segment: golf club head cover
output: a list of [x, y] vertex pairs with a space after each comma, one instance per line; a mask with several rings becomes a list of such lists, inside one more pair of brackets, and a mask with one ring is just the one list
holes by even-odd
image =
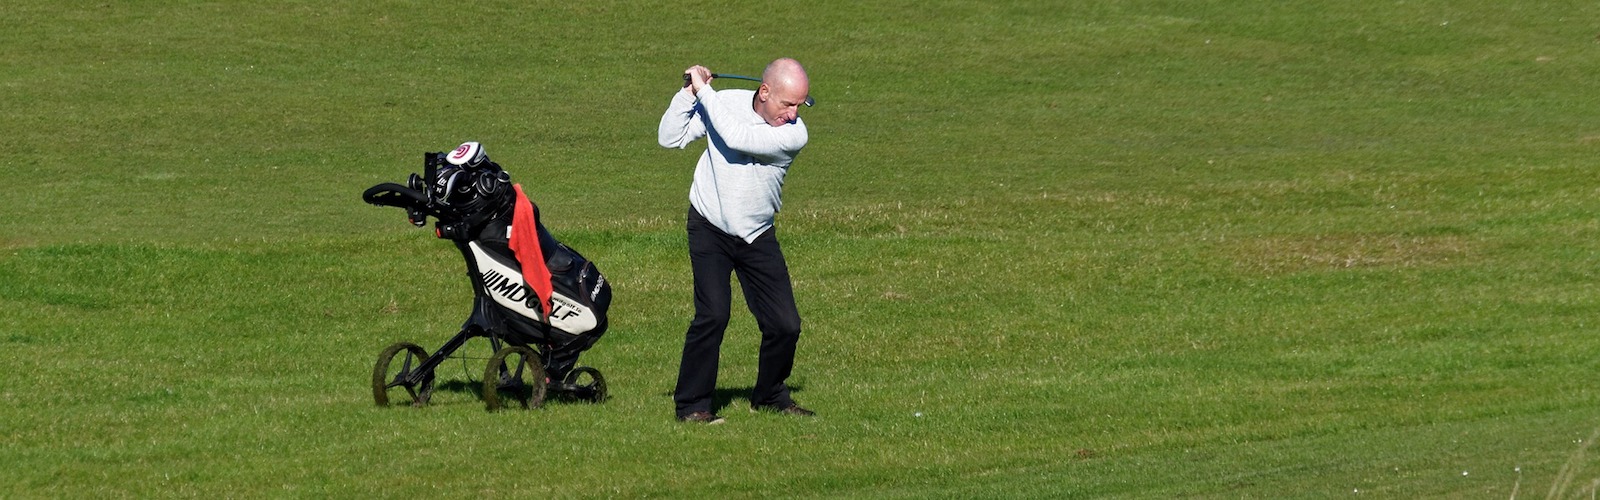
[[470, 141], [462, 144], [452, 152], [445, 157], [448, 164], [467, 169], [475, 169], [486, 165], [489, 161], [488, 157], [482, 146], [479, 142], [471, 142]]
[[430, 193], [431, 200], [444, 206], [451, 206], [465, 199], [471, 188], [470, 176], [466, 175], [462, 168], [452, 165], [448, 165], [437, 171]]

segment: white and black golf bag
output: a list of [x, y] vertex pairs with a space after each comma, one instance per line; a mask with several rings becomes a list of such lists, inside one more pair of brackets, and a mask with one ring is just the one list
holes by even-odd
[[[607, 330], [607, 312], [611, 299], [611, 288], [594, 264], [550, 235], [540, 220], [538, 208], [522, 195], [520, 186], [511, 183], [510, 175], [489, 159], [478, 142], [468, 142], [449, 153], [425, 153], [423, 174], [411, 174], [408, 184], [383, 183], [366, 190], [362, 198], [371, 204], [404, 208], [412, 224], [425, 227], [427, 217], [435, 217], [435, 236], [453, 241], [463, 255], [474, 292], [473, 310], [458, 336], [463, 339], [478, 336], [539, 350], [550, 379], [560, 381], [574, 367], [579, 354], [591, 347]], [[511, 244], [518, 224], [532, 223], [536, 229], [537, 245], [532, 247], [529, 234], [519, 246]], [[548, 279], [549, 309], [538, 292], [544, 279]], [[529, 262], [531, 255], [543, 254], [540, 261]], [[524, 274], [525, 263], [535, 268]], [[518, 214], [517, 203], [527, 204]], [[519, 256], [513, 245], [525, 252]]]

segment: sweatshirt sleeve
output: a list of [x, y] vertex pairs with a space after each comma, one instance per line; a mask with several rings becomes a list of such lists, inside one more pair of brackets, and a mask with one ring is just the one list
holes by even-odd
[[658, 144], [665, 148], [675, 148], [682, 149], [695, 140], [706, 135], [706, 131], [704, 123], [696, 118], [697, 110], [696, 104], [697, 98], [685, 87], [674, 95], [658, 126]]
[[728, 106], [750, 106], [750, 102], [729, 102], [720, 98], [708, 84], [701, 89], [699, 99], [704, 113], [723, 141], [732, 149], [761, 158], [793, 158], [808, 142], [808, 134], [803, 122], [798, 117], [794, 123], [776, 127], [760, 122], [753, 123], [742, 120]]

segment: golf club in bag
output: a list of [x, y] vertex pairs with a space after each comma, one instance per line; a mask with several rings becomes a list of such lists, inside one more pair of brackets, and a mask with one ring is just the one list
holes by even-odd
[[424, 227], [429, 217], [435, 218], [435, 236], [452, 241], [465, 261], [473, 292], [472, 311], [459, 332], [431, 355], [414, 343], [399, 342], [382, 351], [374, 368], [372, 383], [375, 404], [388, 407], [392, 390], [403, 388], [413, 406], [426, 406], [432, 394], [436, 368], [472, 338], [488, 338], [493, 352], [485, 369], [481, 394], [488, 410], [496, 410], [514, 401], [524, 408], [538, 408], [548, 393], [598, 403], [606, 398], [605, 378], [594, 368], [575, 366], [580, 353], [590, 348], [606, 332], [611, 289], [594, 264], [553, 237], [541, 222], [538, 208], [499, 165], [490, 160], [479, 142], [466, 142], [451, 153], [425, 153], [423, 174], [412, 173], [407, 184], [381, 183], [364, 191], [363, 200], [370, 204], [403, 208], [413, 226]]

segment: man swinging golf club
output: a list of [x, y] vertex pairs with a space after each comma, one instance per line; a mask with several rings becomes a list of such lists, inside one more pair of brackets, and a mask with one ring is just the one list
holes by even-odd
[[806, 125], [798, 116], [798, 108], [808, 100], [809, 80], [802, 66], [794, 59], [782, 58], [766, 66], [758, 90], [714, 90], [711, 71], [700, 65], [687, 68], [685, 86], [675, 94], [658, 127], [658, 143], [665, 148], [683, 148], [699, 138], [707, 137], [707, 150], [699, 156], [689, 194], [690, 206], [687, 215], [688, 244], [693, 277], [695, 315], [687, 330], [674, 397], [678, 420], [716, 425], [725, 421], [711, 410], [721, 348], [731, 309], [731, 273], [737, 273], [745, 299], [762, 332], [757, 378], [751, 397], [751, 410], [768, 410], [795, 416], [815, 415], [794, 403], [786, 382], [792, 370], [801, 323], [787, 267], [774, 227], [774, 216], [781, 206], [781, 188], [789, 166], [808, 140]]

